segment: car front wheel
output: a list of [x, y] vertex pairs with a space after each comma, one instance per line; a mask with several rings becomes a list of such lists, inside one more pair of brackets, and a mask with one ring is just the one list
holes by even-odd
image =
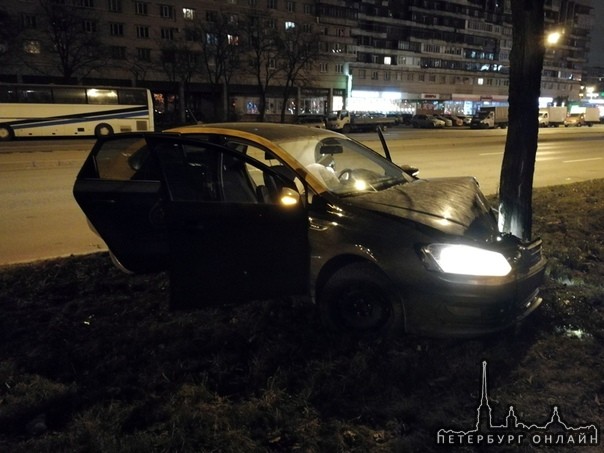
[[327, 282], [318, 295], [318, 301], [322, 320], [331, 330], [358, 338], [374, 339], [380, 337], [389, 337], [393, 335], [402, 333], [403, 319], [401, 301], [396, 293], [390, 280], [377, 268], [373, 265], [368, 263], [354, 263], [345, 266], [336, 271]]

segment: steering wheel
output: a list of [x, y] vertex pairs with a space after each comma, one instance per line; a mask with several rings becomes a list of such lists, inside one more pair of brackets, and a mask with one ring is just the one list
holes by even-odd
[[338, 174], [338, 178], [340, 182], [349, 182], [352, 180], [353, 174], [353, 170], [349, 168], [345, 168]]

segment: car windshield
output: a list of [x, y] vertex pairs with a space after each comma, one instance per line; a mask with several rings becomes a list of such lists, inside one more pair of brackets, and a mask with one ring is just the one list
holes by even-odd
[[294, 139], [286, 139], [279, 141], [279, 145], [300, 163], [306, 171], [314, 176], [332, 192], [341, 196], [349, 196], [369, 192], [376, 192], [395, 185], [411, 181], [412, 177], [402, 171], [402, 169], [369, 148], [356, 141], [343, 137], [302, 137]]

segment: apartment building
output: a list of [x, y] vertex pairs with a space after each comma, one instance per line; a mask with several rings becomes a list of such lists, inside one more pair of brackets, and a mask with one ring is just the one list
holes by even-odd
[[[509, 0], [9, 0], [0, 5], [0, 59], [0, 82], [60, 83], [69, 82], [148, 87], [156, 94], [159, 109], [173, 108], [177, 97], [186, 97], [187, 105], [209, 119], [227, 111], [235, 117], [253, 118], [258, 112], [258, 105], [264, 102], [269, 120], [283, 111], [289, 116], [300, 112], [319, 113], [335, 109], [397, 111], [438, 110], [472, 113], [483, 105], [497, 105], [507, 103], [509, 58], [512, 42], [512, 20]], [[566, 103], [579, 99], [582, 71], [589, 46], [591, 0], [546, 0], [546, 31], [560, 33], [560, 41], [547, 47], [542, 78], [542, 103]], [[315, 41], [318, 51], [313, 60], [303, 62], [286, 100], [282, 93], [289, 80], [266, 53], [264, 75], [272, 74], [269, 81], [260, 81], [250, 65], [251, 54], [238, 54], [236, 67], [217, 69], [222, 63], [236, 61], [230, 53], [216, 54], [213, 64], [207, 58], [208, 48], [198, 43], [212, 43], [223, 35], [230, 46], [243, 48], [258, 36], [243, 31], [251, 17], [258, 17], [264, 30], [301, 30]], [[48, 31], [60, 20], [65, 31], [60, 46]], [[59, 19], [52, 14], [61, 7], [65, 11]], [[219, 87], [224, 97], [216, 96]]]

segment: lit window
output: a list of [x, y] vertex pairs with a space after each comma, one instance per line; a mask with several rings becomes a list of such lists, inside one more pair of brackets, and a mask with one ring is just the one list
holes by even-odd
[[195, 18], [195, 9], [191, 8], [185, 8], [187, 7], [183, 8], [183, 18], [186, 20], [194, 20]]
[[385, 56], [384, 59], [384, 64], [389, 65], [390, 65], [392, 60], [390, 56]]
[[23, 50], [24, 48], [25, 53], [32, 54], [40, 54], [41, 52], [41, 48], [40, 41], [36, 40], [25, 40], [24, 43]]
[[482, 78], [478, 78], [477, 80], [477, 84], [480, 85], [484, 85], [484, 79]]
[[286, 30], [290, 29], [294, 29], [296, 25], [294, 22], [290, 21], [286, 21], [285, 24], [285, 28]]

